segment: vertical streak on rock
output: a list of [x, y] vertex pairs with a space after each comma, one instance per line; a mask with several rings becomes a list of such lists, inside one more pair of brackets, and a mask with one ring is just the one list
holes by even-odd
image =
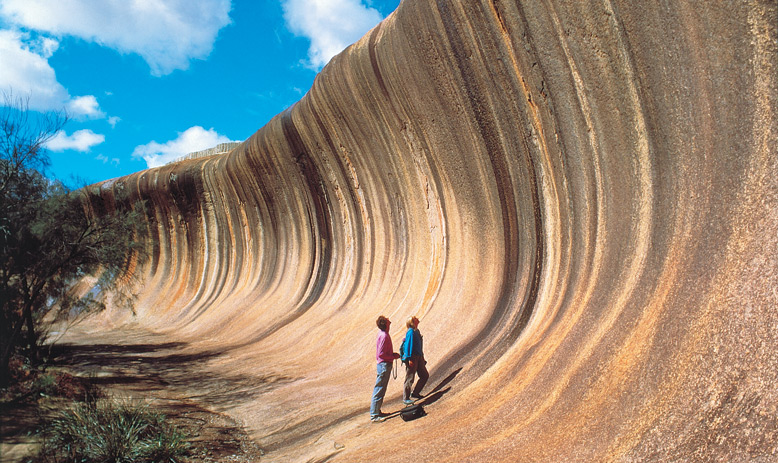
[[[465, 345], [440, 365], [441, 370], [446, 371], [475, 357], [483, 355], [494, 355], [514, 343], [527, 323], [534, 309], [543, 268], [543, 227], [540, 209], [535, 166], [527, 142], [528, 136], [522, 131], [520, 137], [523, 144], [520, 153], [524, 158], [529, 176], [525, 181], [529, 182], [534, 221], [534, 254], [528, 294], [523, 306], [517, 310], [516, 291], [520, 283], [515, 280], [518, 274], [519, 253], [517, 213], [517, 202], [514, 196], [514, 187], [507, 162], [508, 154], [499, 141], [499, 130], [489, 108], [484, 105], [489, 99], [478, 86], [478, 75], [481, 71], [472, 66], [468, 57], [468, 49], [457, 25], [463, 21], [455, 13], [456, 4], [448, 2], [439, 2], [437, 6], [448, 42], [451, 47], [456, 66], [470, 106], [469, 110], [478, 128], [478, 135], [488, 156], [497, 186], [505, 247], [501, 287], [499, 300], [492, 310], [492, 317], [488, 324]], [[490, 346], [497, 331], [502, 331], [498, 344]], [[522, 130], [521, 124], [517, 124], [515, 128]]]
[[[327, 152], [333, 154], [334, 161], [338, 166], [337, 172], [342, 178], [353, 178], [353, 188], [339, 188], [335, 180], [330, 181], [337, 189], [338, 194], [342, 195], [346, 192], [348, 198], [343, 200], [342, 206], [344, 209], [341, 213], [348, 216], [348, 208], [356, 202], [354, 191], [359, 188], [358, 181], [345, 154], [344, 155], [345, 167], [340, 157], [335, 155], [339, 150], [328, 131], [315, 105], [310, 105], [309, 108], [315, 121], [319, 134], [325, 139]], [[351, 268], [353, 279], [350, 290], [339, 300], [343, 306], [347, 305], [354, 296], [358, 287], [357, 282], [362, 281], [363, 261], [358, 257], [353, 259], [355, 253], [364, 248], [364, 229], [359, 228], [351, 232], [346, 232], [346, 227], [357, 226], [357, 224], [344, 219], [341, 232], [345, 238], [353, 240], [351, 244], [351, 250], [344, 249], [344, 254], [341, 258], [341, 265], [349, 263], [355, 267]], [[329, 227], [335, 227], [335, 222], [330, 222]], [[331, 249], [336, 245], [333, 241]], [[333, 236], [335, 231], [333, 228]]]
[[[402, 104], [396, 101], [390, 94], [384, 79], [376, 50], [376, 41], [382, 26], [378, 25], [369, 35], [367, 48], [371, 68], [378, 85], [379, 93], [393, 110], [385, 114], [390, 123], [400, 128], [399, 132], [406, 146], [402, 148], [408, 151], [415, 164], [417, 174], [423, 177], [426, 204], [426, 215], [431, 236], [432, 254], [429, 264], [429, 272], [426, 288], [418, 307], [412, 307], [413, 313], [423, 319], [434, 303], [445, 277], [448, 254], [446, 203], [441, 177], [435, 162], [431, 159], [433, 150], [427, 141], [423, 132], [416, 121], [405, 119], [398, 115], [403, 113]], [[393, 224], [394, 231], [406, 237], [409, 233], [402, 221], [399, 225]], [[405, 248], [408, 240], [403, 240]], [[402, 210], [398, 207], [400, 216]]]
[[329, 275], [332, 256], [332, 216], [330, 212], [329, 198], [316, 164], [312, 160], [298, 132], [292, 119], [292, 112], [290, 108], [281, 115], [281, 122], [285, 137], [290, 146], [294, 160], [297, 165], [304, 180], [303, 185], [309, 189], [308, 196], [309, 202], [306, 206], [311, 225], [316, 227], [310, 231], [316, 242], [314, 266], [311, 270], [311, 275], [306, 297], [295, 311], [298, 316], [310, 308], [321, 295]]

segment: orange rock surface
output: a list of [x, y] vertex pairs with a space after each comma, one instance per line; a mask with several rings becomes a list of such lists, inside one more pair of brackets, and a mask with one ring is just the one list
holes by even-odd
[[[216, 354], [203, 361], [206, 368], [257, 386], [240, 394], [225, 387], [225, 399], [212, 405], [243, 422], [270, 461], [592, 462], [597, 461], [775, 461], [778, 457], [778, 168], [777, 4], [773, 1], [603, 1], [404, 0], [395, 13], [323, 68], [308, 94], [227, 155], [184, 161], [100, 184], [101, 201], [109, 201], [120, 190], [148, 202], [149, 260], [129, 266], [123, 282], [136, 295], [134, 315], [117, 305], [101, 316], [118, 330], [141, 327]], [[427, 417], [408, 423], [395, 418], [378, 425], [369, 422], [368, 409], [375, 376], [376, 317], [390, 317], [395, 348], [400, 345], [407, 316], [418, 315], [430, 372]], [[400, 409], [401, 379], [390, 382], [384, 412]]]

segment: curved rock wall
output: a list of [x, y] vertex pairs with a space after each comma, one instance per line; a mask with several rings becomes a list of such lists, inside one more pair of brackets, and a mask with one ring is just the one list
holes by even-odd
[[[768, 461], [778, 447], [778, 310], [778, 129], [776, 123], [776, 3], [771, 1], [449, 1], [405, 0], [393, 15], [332, 61], [317, 78], [310, 93], [226, 156], [186, 161], [135, 174], [102, 186], [107, 198], [119, 187], [149, 202], [149, 230], [157, 239], [145, 264], [132, 267], [126, 277], [137, 293], [135, 322], [224, 352], [218, 367], [256, 379], [284, 378], [225, 408], [245, 422], [273, 461], [379, 461]], [[375, 318], [382, 313], [394, 321], [391, 334], [398, 347], [408, 315], [418, 315], [430, 370], [428, 417], [407, 424], [396, 418], [379, 426], [368, 424], [367, 411], [374, 378]], [[400, 381], [391, 382], [385, 410], [399, 408]]]

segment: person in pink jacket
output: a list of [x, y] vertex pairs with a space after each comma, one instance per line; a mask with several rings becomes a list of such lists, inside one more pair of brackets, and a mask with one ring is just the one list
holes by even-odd
[[389, 330], [391, 323], [389, 319], [383, 316], [379, 316], [376, 323], [380, 331], [378, 335], [376, 349], [377, 371], [377, 378], [373, 393], [370, 410], [371, 422], [380, 422], [384, 420], [387, 415], [380, 411], [382, 405], [391, 373], [393, 360], [400, 357], [399, 354], [394, 352], [391, 338], [389, 334]]

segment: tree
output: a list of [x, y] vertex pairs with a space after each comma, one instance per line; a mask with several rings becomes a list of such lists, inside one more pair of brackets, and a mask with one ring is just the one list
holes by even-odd
[[125, 267], [127, 257], [138, 250], [137, 231], [143, 212], [142, 204], [130, 204], [121, 201], [94, 211], [94, 196], [87, 187], [72, 192], [60, 182], [48, 178], [40, 171], [48, 165], [48, 155], [45, 146], [67, 123], [66, 113], [46, 113], [33, 120], [26, 101], [5, 95], [5, 105], [0, 112], [0, 275], [0, 386], [7, 386], [10, 379], [9, 360], [15, 354], [25, 355], [33, 364], [40, 361], [38, 346], [47, 324], [62, 314], [51, 314], [52, 310], [66, 312], [75, 306], [84, 309], [100, 306], [94, 298], [72, 298], [68, 289], [87, 275], [97, 275], [101, 284], [107, 284]]

